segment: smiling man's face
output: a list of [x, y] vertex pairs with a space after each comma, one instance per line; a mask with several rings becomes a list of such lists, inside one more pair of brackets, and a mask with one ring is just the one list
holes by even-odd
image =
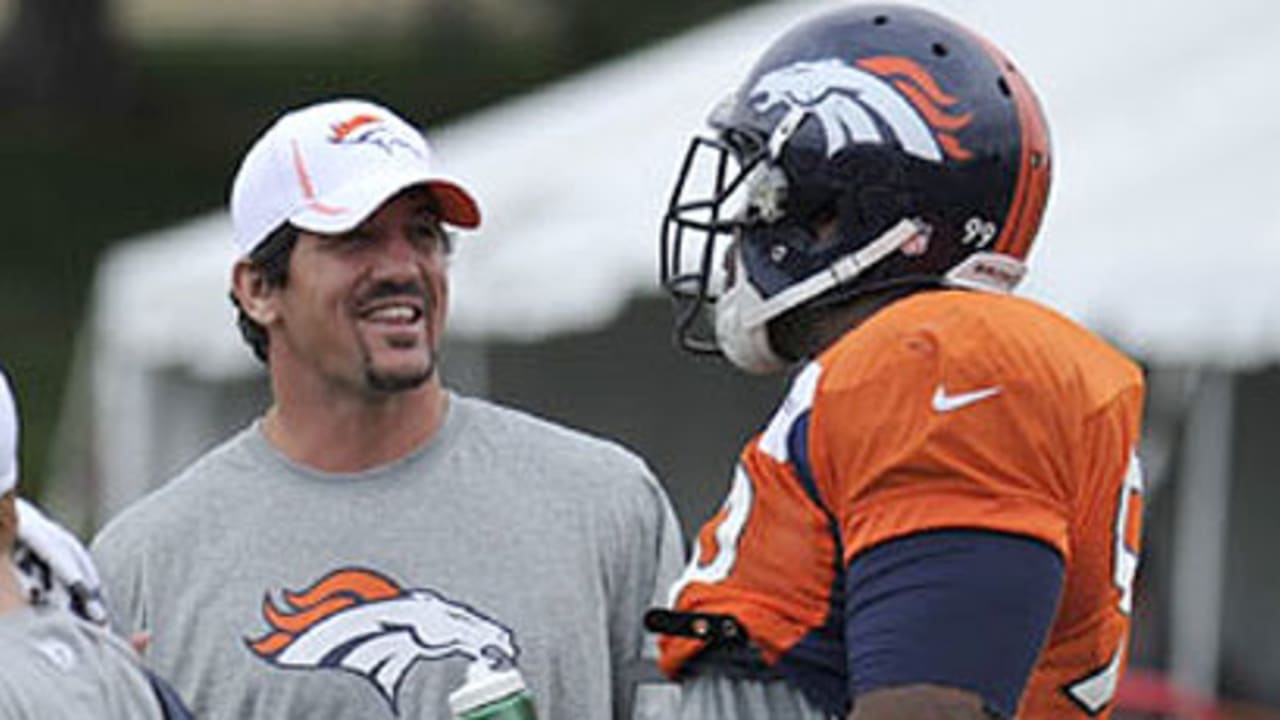
[[384, 393], [415, 388], [434, 377], [447, 300], [447, 240], [433, 212], [430, 194], [424, 189], [410, 189], [392, 198], [353, 231], [335, 236], [301, 232], [291, 259], [286, 286], [274, 290], [275, 319], [270, 323], [272, 351], [291, 354], [290, 366], [299, 368], [324, 384], [339, 384], [358, 390]]

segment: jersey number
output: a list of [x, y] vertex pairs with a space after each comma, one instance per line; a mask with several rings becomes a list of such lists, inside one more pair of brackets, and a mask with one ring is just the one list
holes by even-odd
[[[1139, 460], [1135, 453], [1131, 458], [1117, 505], [1114, 532], [1113, 582], [1120, 594], [1118, 609], [1127, 616], [1132, 610], [1134, 582], [1138, 566], [1137, 538], [1141, 515], [1143, 486], [1143, 477]], [[1122, 637], [1108, 665], [1093, 674], [1066, 687], [1066, 693], [1092, 715], [1097, 714], [1113, 700], [1118, 684], [1122, 658], [1127, 637]]]

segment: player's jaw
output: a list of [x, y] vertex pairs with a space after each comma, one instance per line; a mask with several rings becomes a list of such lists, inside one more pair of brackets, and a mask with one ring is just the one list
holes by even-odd
[[416, 388], [431, 378], [437, 366], [439, 328], [436, 295], [429, 283], [414, 281], [398, 283], [385, 282], [375, 286], [357, 298], [350, 309], [363, 366], [365, 382], [370, 389], [381, 392], [395, 392]]

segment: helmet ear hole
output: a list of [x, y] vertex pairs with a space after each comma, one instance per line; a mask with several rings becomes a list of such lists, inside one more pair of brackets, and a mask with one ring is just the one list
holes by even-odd
[[836, 202], [833, 201], [817, 209], [806, 221], [807, 228], [814, 239], [818, 249], [839, 242], [843, 229], [840, 222], [841, 216]]

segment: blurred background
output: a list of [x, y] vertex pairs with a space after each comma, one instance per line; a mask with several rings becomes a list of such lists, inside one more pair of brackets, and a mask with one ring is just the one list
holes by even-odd
[[[656, 285], [658, 223], [684, 145], [715, 101], [738, 81], [759, 51], [786, 27], [835, 4], [826, 0], [383, 0], [372, 4], [327, 0], [0, 0], [0, 202], [7, 224], [0, 251], [0, 356], [15, 383], [24, 420], [23, 489], [88, 538], [101, 523], [261, 411], [267, 399], [263, 373], [237, 338], [226, 288], [232, 253], [225, 198], [236, 163], [251, 141], [283, 109], [334, 95], [374, 96], [425, 127], [446, 167], [474, 189], [487, 216], [483, 229], [459, 239], [444, 374], [451, 385], [615, 438], [643, 454], [665, 481], [689, 536], [722, 498], [738, 446], [763, 423], [785, 387], [782, 379], [747, 379], [714, 362], [685, 358], [669, 344], [670, 312]], [[1037, 87], [1050, 119], [1058, 165], [1049, 210], [1023, 292], [1052, 304], [1106, 336], [1144, 363], [1150, 388], [1142, 456], [1147, 473], [1145, 556], [1140, 570], [1132, 671], [1118, 695], [1127, 717], [1276, 718], [1280, 695], [1280, 564], [1275, 563], [1280, 456], [1280, 170], [1280, 105], [1273, 68], [1280, 67], [1280, 6], [1268, 0], [1226, 0], [1175, 8], [1156, 0], [1023, 3], [1016, 0], [920, 1], [974, 26], [1009, 51]]]

